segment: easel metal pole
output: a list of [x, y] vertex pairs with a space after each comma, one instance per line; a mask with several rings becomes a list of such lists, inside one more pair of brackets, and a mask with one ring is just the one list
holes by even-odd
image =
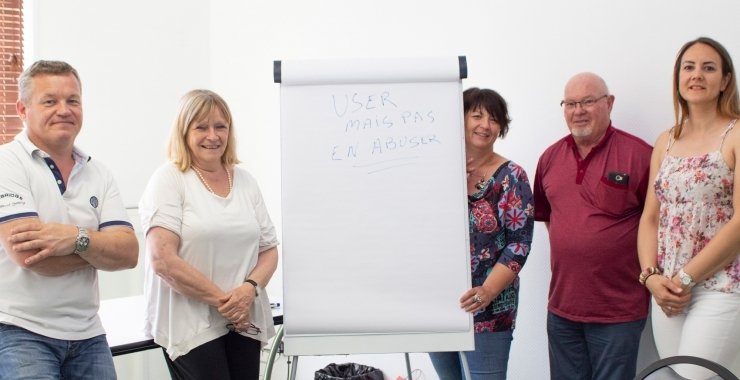
[[412, 380], [412, 370], [411, 368], [409, 355], [408, 353], [404, 353], [405, 357], [407, 372], [407, 380]]
[[460, 351], [459, 354], [460, 361], [464, 375], [466, 380], [472, 380], [468, 363], [466, 357], [465, 352]]

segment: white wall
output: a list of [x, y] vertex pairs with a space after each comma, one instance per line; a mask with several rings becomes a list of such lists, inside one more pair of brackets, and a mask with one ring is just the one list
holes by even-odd
[[141, 192], [154, 168], [165, 161], [165, 143], [180, 97], [191, 88], [210, 86], [210, 56], [209, 9], [206, 3], [195, 1], [162, 0], [154, 1], [135, 0], [122, 2], [67, 0], [60, 2], [35, 0], [33, 4], [33, 14], [29, 15], [33, 26], [33, 57], [27, 57], [27, 64], [37, 59], [55, 59], [66, 60], [78, 70], [82, 81], [85, 121], [78, 142], [89, 154], [105, 163], [116, 175], [127, 207], [136, 207]]
[[[457, 1], [398, 0], [250, 1], [222, 0], [210, 3], [192, 0], [104, 2], [73, 0], [58, 2], [35, 0], [33, 4], [33, 58], [65, 59], [77, 67], [82, 77], [86, 120], [79, 142], [95, 157], [104, 161], [116, 174], [128, 206], [134, 206], [150, 173], [164, 158], [164, 143], [179, 97], [190, 88], [208, 87], [224, 95], [234, 111], [241, 160], [259, 181], [273, 219], [280, 226], [279, 86], [272, 81], [272, 60], [300, 58], [467, 55], [469, 74], [463, 85], [496, 88], [508, 101], [513, 120], [509, 136], [495, 145], [497, 150], [522, 165], [533, 178], [538, 154], [567, 131], [558, 104], [565, 81], [576, 72], [587, 70], [603, 75], [617, 99], [612, 117], [614, 124], [651, 142], [672, 123], [671, 70], [676, 51], [686, 41], [703, 34], [720, 40], [740, 63], [740, 37], [737, 20], [740, 4], [737, 0], [715, 0], [703, 3], [687, 0], [663, 0]], [[522, 273], [521, 308], [511, 356], [510, 379], [547, 378], [547, 356], [544, 320], [549, 270], [548, 243], [544, 228], [537, 224], [533, 252]], [[275, 295], [281, 292], [279, 272], [268, 289]], [[425, 370], [427, 380], [434, 376]]]

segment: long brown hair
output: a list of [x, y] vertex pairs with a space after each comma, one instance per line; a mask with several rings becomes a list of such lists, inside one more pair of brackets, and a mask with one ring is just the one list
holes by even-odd
[[707, 37], [701, 37], [688, 42], [680, 49], [677, 55], [674, 67], [673, 84], [673, 99], [675, 118], [675, 125], [673, 129], [673, 137], [678, 138], [682, 130], [682, 127], [689, 115], [688, 102], [680, 95], [679, 88], [679, 76], [683, 56], [690, 47], [698, 43], [704, 44], [714, 49], [719, 55], [721, 59], [721, 66], [723, 78], [729, 76], [729, 80], [725, 90], [720, 92], [717, 104], [717, 109], [720, 115], [732, 118], [740, 118], [740, 99], [738, 95], [738, 90], [736, 77], [733, 63], [729, 53], [719, 42]]

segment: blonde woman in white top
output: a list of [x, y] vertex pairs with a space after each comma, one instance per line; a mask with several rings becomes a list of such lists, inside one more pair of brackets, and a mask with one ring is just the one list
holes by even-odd
[[169, 156], [170, 162], [159, 168], [152, 176], [139, 205], [143, 227], [146, 234], [146, 280], [145, 291], [148, 303], [147, 331], [164, 350], [172, 379], [258, 379], [261, 347], [275, 334], [265, 287], [276, 269], [278, 258], [276, 234], [256, 182], [248, 172], [238, 167], [231, 114], [226, 103], [219, 95], [207, 90], [194, 90], [185, 95], [170, 137]]

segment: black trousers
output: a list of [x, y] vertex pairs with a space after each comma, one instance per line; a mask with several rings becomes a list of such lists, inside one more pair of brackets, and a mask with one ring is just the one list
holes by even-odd
[[246, 337], [231, 331], [225, 335], [195, 348], [188, 353], [172, 361], [163, 349], [164, 354], [172, 380], [259, 380], [261, 343], [257, 340]]

